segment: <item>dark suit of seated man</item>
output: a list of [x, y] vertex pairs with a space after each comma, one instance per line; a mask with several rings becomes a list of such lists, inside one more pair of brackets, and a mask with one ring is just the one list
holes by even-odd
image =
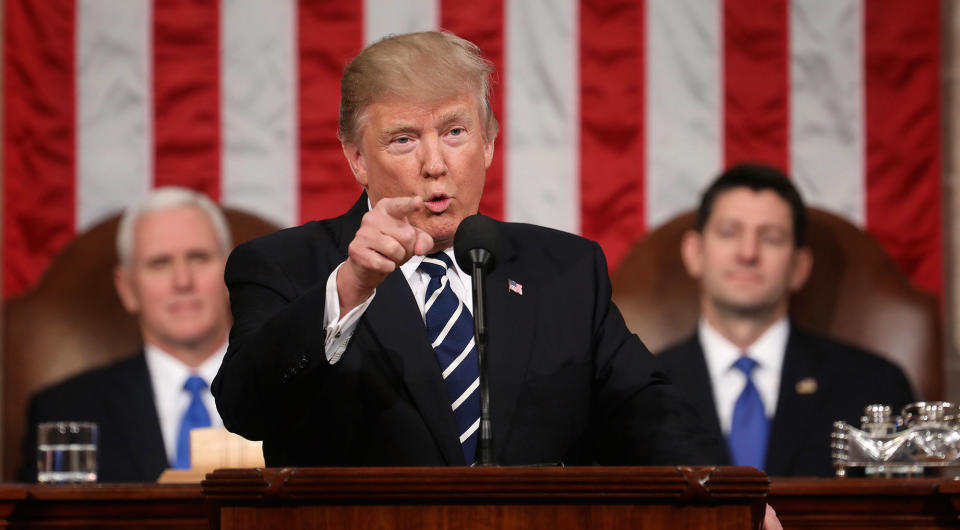
[[[225, 275], [234, 316], [229, 348], [213, 388], [226, 428], [251, 439], [262, 439], [268, 466], [469, 465], [476, 461], [479, 413], [477, 350], [474, 345], [470, 280], [451, 258], [454, 235], [463, 218], [477, 213], [486, 171], [492, 161], [497, 125], [488, 101], [490, 66], [473, 44], [448, 33], [429, 32], [387, 38], [366, 49], [347, 66], [341, 84], [340, 137], [346, 159], [364, 193], [345, 215], [278, 232], [237, 247], [229, 258]], [[504, 464], [692, 464], [718, 461], [718, 446], [695, 421], [695, 414], [665, 379], [660, 364], [627, 328], [611, 297], [604, 255], [597, 244], [573, 235], [531, 225], [493, 222], [502, 246], [487, 282], [489, 325], [488, 359], [495, 463]]]
[[866, 404], [885, 403], [898, 410], [914, 398], [902, 370], [874, 354], [800, 330], [787, 319], [788, 296], [806, 282], [814, 258], [804, 245], [805, 211], [800, 195], [786, 176], [774, 168], [758, 165], [740, 165], [727, 170], [705, 191], [700, 205], [696, 230], [686, 233], [682, 243], [682, 258], [689, 273], [700, 281], [701, 320], [695, 333], [685, 341], [659, 354], [672, 381], [691, 399], [712, 432], [723, 437], [728, 454], [723, 463], [755, 466], [774, 476], [807, 475], [831, 476], [833, 472], [829, 441], [834, 420], [844, 420], [857, 426]]
[[[30, 402], [21, 481], [37, 480], [37, 424], [48, 421], [92, 421], [99, 425], [98, 482], [154, 482], [167, 467], [189, 467], [188, 428], [194, 424], [182, 421], [186, 414], [199, 414], [202, 426], [204, 412], [210, 425], [221, 425], [209, 387], [224, 355], [230, 322], [227, 293], [221, 277], [232, 241], [226, 220], [219, 208], [204, 195], [182, 188], [158, 188], [128, 209], [120, 220], [117, 237], [119, 264], [115, 271], [115, 285], [126, 310], [137, 315], [145, 348], [128, 359], [78, 375], [39, 393]], [[199, 377], [195, 391], [183, 388], [192, 375]]]

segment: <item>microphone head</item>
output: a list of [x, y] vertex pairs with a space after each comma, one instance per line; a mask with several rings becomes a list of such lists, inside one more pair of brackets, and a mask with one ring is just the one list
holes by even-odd
[[455, 234], [454, 243], [454, 251], [457, 262], [461, 269], [469, 274], [473, 274], [473, 263], [480, 263], [486, 272], [492, 271], [495, 264], [495, 257], [499, 250], [499, 237], [496, 223], [493, 219], [479, 214], [467, 217], [461, 222]]

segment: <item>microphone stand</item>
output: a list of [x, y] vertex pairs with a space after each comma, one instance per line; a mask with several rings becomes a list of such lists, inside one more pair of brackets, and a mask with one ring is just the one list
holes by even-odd
[[472, 285], [474, 313], [475, 343], [478, 352], [480, 401], [481, 411], [479, 430], [478, 451], [478, 466], [489, 467], [494, 465], [494, 451], [490, 410], [489, 390], [487, 373], [486, 352], [487, 330], [485, 312], [485, 292], [484, 283], [485, 267], [491, 255], [486, 249], [478, 248], [469, 250], [472, 266]]

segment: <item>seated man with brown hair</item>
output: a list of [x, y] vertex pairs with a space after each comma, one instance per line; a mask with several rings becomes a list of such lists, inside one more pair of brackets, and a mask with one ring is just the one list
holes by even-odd
[[99, 425], [98, 480], [102, 482], [126, 482], [155, 481], [166, 467], [189, 468], [189, 428], [222, 425], [209, 388], [225, 353], [231, 320], [227, 292], [222, 277], [232, 238], [223, 212], [205, 195], [182, 188], [158, 188], [128, 209], [121, 219], [117, 236], [119, 263], [115, 270], [115, 286], [125, 308], [137, 316], [144, 343], [143, 350], [128, 359], [84, 373], [37, 394], [30, 402], [21, 481], [36, 481], [36, 450], [37, 424], [48, 421], [91, 421]]
[[680, 251], [688, 272], [700, 282], [701, 318], [696, 332], [687, 340], [659, 354], [668, 375], [698, 409], [708, 428], [724, 440], [729, 460], [721, 463], [758, 467], [773, 476], [802, 475], [830, 476], [833, 472], [830, 450], [830, 437], [833, 422], [841, 419], [857, 426], [866, 404], [885, 403], [897, 410], [914, 399], [908, 382], [899, 367], [870, 353], [803, 331], [790, 323], [787, 314], [789, 296], [807, 281], [814, 259], [804, 242], [806, 211], [800, 195], [786, 175], [770, 166], [746, 164], [729, 168], [704, 192], [699, 209], [696, 229], [685, 234]]

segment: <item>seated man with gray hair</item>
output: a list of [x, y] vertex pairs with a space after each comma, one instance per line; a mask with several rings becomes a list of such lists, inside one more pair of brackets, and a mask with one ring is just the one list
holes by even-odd
[[126, 310], [137, 316], [143, 340], [143, 350], [122, 361], [83, 373], [38, 393], [30, 402], [21, 481], [36, 481], [36, 448], [37, 424], [48, 421], [90, 421], [99, 425], [98, 480], [102, 482], [126, 482], [155, 481], [165, 468], [190, 468], [189, 433], [190, 428], [222, 425], [209, 388], [225, 353], [231, 320], [223, 274], [226, 258], [233, 244], [223, 212], [205, 195], [183, 188], [158, 188], [127, 209], [120, 220], [117, 237], [118, 260], [114, 275], [116, 289]]

